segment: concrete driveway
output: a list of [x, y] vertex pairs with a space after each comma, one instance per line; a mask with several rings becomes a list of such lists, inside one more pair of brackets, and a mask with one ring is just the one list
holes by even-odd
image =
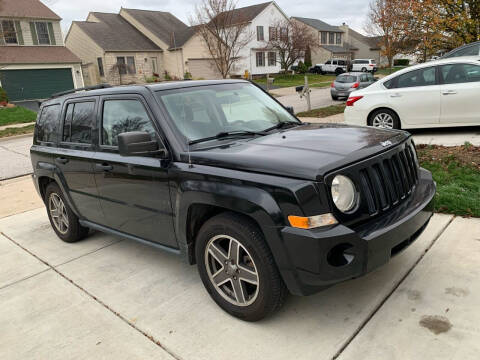
[[414, 244], [383, 267], [365, 277], [343, 283], [310, 297], [290, 297], [280, 312], [259, 323], [245, 323], [228, 315], [218, 308], [203, 289], [195, 267], [187, 266], [176, 256], [127, 240], [95, 232], [81, 243], [67, 244], [59, 240], [51, 229], [44, 207], [0, 219], [0, 319], [1, 327], [0, 346], [3, 359], [63, 359], [67, 358], [158, 359], [248, 359], [253, 358], [300, 359], [374, 359], [477, 358], [480, 346], [477, 340], [480, 317], [477, 307], [480, 297], [479, 269], [480, 253], [480, 220], [456, 218], [446, 215], [435, 215], [424, 233]]
[[32, 168], [29, 151], [33, 141], [31, 135], [23, 136], [0, 139], [0, 180], [21, 176], [32, 172]]

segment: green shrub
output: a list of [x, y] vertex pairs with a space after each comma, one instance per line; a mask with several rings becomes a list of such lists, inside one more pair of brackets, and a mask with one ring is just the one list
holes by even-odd
[[307, 64], [306, 66], [302, 61], [299, 61], [297, 68], [297, 72], [303, 74], [307, 72], [308, 70]]
[[186, 73], [185, 71], [184, 78], [185, 79], [192, 79], [192, 77], [191, 73], [187, 71]]
[[396, 59], [395, 58], [393, 66], [394, 65], [395, 66], [408, 66], [410, 61], [409, 59]]
[[165, 80], [169, 81], [167, 80], [172, 80], [172, 78], [168, 72], [168, 71], [165, 70]]
[[0, 88], [0, 103], [6, 103], [4, 102], [8, 103], [8, 99], [6, 91], [1, 87]]

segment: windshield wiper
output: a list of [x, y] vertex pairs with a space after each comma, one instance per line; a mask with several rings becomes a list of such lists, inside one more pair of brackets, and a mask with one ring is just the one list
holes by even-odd
[[221, 132], [213, 136], [203, 138], [190, 141], [189, 142], [188, 144], [191, 145], [195, 144], [212, 140], [220, 139], [232, 136], [254, 135], [259, 135], [263, 136], [268, 135], [263, 131], [257, 131], [239, 130], [237, 131], [233, 131]]
[[302, 124], [300, 123], [299, 123], [291, 121], [283, 121], [285, 122], [280, 122], [273, 126], [269, 128], [263, 130], [264, 133], [271, 131], [271, 130], [280, 129], [286, 128], [295, 125], [295, 126], [299, 126]]

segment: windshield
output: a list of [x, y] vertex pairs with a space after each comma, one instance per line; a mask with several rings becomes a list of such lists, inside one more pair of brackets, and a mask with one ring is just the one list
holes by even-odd
[[234, 83], [193, 87], [171, 90], [157, 91], [156, 96], [162, 102], [178, 131], [190, 141], [212, 137], [220, 133], [241, 132], [255, 132], [262, 131], [283, 122], [300, 122], [288, 112], [272, 98], [250, 83]]

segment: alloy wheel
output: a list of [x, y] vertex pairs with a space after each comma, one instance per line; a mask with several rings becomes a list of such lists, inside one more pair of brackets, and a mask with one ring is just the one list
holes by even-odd
[[67, 234], [69, 227], [69, 222], [66, 207], [62, 199], [58, 194], [53, 192], [49, 197], [49, 211], [53, 222], [57, 230], [62, 234]]
[[394, 120], [392, 116], [390, 114], [386, 113], [378, 113], [374, 118], [372, 123], [373, 127], [380, 128], [393, 129], [394, 127]]
[[214, 285], [215, 289], [225, 300], [234, 305], [239, 306], [247, 306], [251, 304], [256, 300], [259, 290], [259, 278], [256, 266], [251, 255], [248, 251], [239, 241], [232, 237], [227, 235], [218, 235], [211, 238], [208, 242], [205, 248], [205, 264], [210, 282]]

